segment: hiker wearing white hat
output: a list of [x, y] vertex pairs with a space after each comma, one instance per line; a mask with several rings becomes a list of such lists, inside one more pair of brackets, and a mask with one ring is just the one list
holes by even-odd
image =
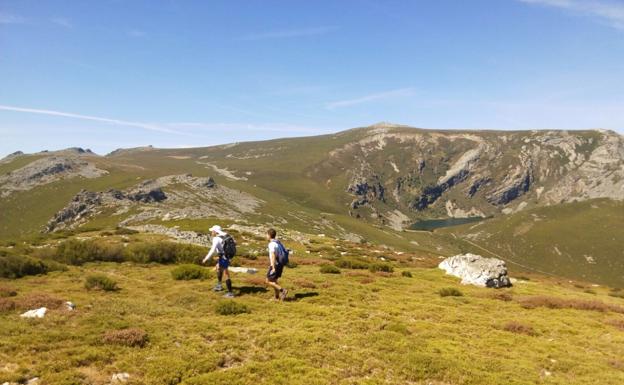
[[212, 245], [210, 250], [201, 263], [205, 263], [210, 260], [215, 253], [218, 255], [218, 260], [215, 269], [217, 273], [217, 283], [213, 289], [215, 291], [223, 291], [222, 279], [225, 274], [227, 291], [225, 297], [230, 298], [234, 297], [232, 290], [232, 285], [229, 272], [230, 259], [234, 256], [236, 249], [235, 243], [232, 237], [223, 231], [219, 225], [214, 225], [209, 229], [212, 237]]

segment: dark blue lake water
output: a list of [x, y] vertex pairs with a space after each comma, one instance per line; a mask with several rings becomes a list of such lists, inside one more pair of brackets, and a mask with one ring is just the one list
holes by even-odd
[[421, 220], [412, 224], [409, 228], [410, 230], [427, 231], [432, 231], [439, 228], [454, 226], [481, 221], [487, 218], [479, 217], [470, 217], [468, 218], [455, 218], [437, 219]]

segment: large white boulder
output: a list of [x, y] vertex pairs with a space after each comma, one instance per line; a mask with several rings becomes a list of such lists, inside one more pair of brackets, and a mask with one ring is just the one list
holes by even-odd
[[483, 287], [491, 287], [498, 288], [512, 286], [507, 273], [505, 262], [499, 259], [493, 258], [485, 258], [479, 255], [468, 253], [469, 254], [458, 255], [447, 258], [440, 263], [438, 267], [446, 271], [447, 274], [462, 278], [461, 284], [470, 284]]
[[41, 308], [30, 310], [20, 315], [21, 317], [26, 318], [43, 318], [47, 312], [47, 308], [45, 307], [41, 307]]

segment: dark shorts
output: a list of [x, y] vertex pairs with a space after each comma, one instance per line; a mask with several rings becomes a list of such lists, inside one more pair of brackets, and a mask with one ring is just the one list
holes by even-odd
[[266, 276], [268, 281], [272, 282], [276, 282], [282, 275], [283, 270], [283, 266], [279, 264], [275, 266], [275, 270], [270, 267], [269, 268]]
[[228, 268], [230, 264], [230, 260], [223, 256], [220, 256], [218, 260], [218, 264], [220, 269], [224, 270]]

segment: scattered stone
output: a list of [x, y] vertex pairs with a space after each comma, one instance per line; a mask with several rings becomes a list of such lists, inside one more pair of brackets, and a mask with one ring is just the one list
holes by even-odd
[[71, 311], [75, 310], [76, 306], [75, 304], [69, 301], [65, 302], [67, 310]]
[[458, 255], [444, 259], [438, 267], [446, 271], [446, 273], [462, 279], [461, 284], [470, 284], [483, 287], [489, 287], [498, 288], [512, 286], [507, 273], [505, 262], [499, 259], [493, 258], [487, 258], [469, 253], [468, 254]]
[[120, 383], [124, 383], [128, 381], [130, 377], [130, 376], [128, 373], [124, 372], [120, 373], [112, 374], [111, 383], [115, 384]]
[[21, 317], [26, 318], [43, 318], [47, 312], [47, 308], [45, 307], [41, 307], [41, 308], [30, 310], [20, 315]]
[[258, 270], [254, 268], [240, 267], [231, 267], [230, 266], [229, 271], [237, 273], [244, 273], [251, 274], [255, 274], [259, 271]]

